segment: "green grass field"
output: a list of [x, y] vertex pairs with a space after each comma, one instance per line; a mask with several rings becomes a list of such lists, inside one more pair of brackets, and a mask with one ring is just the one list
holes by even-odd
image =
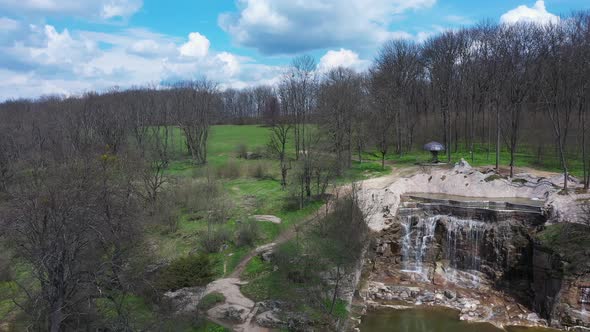
[[[521, 146], [515, 154], [515, 167], [525, 167], [554, 172], [562, 172], [562, 168], [556, 151], [552, 150], [546, 151], [539, 157], [533, 147]], [[458, 162], [462, 157], [473, 166], [480, 166], [495, 165], [495, 147], [491, 146], [489, 152], [486, 145], [481, 144], [474, 146], [474, 150], [473, 157], [466, 145], [459, 144], [457, 151], [453, 149], [451, 155], [451, 162]], [[416, 150], [402, 155], [391, 153], [385, 156], [387, 161], [396, 165], [411, 165], [422, 162], [428, 162], [431, 157], [429, 152]], [[581, 177], [583, 174], [583, 165], [581, 157], [575, 154], [569, 154], [567, 160], [570, 173], [575, 176]], [[503, 145], [500, 154], [500, 167], [508, 167], [510, 160], [510, 155], [509, 150]], [[380, 162], [381, 156], [377, 153], [367, 152], [363, 154], [363, 159], [369, 160], [375, 162]], [[441, 153], [438, 158], [442, 161], [446, 161], [446, 154]]]

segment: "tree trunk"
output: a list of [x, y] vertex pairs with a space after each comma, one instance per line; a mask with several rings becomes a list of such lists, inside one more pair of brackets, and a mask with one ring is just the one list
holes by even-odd
[[499, 174], [500, 170], [499, 168], [500, 158], [500, 138], [501, 140], [500, 133], [501, 133], [500, 126], [500, 111], [498, 106], [496, 106], [496, 170]]
[[337, 298], [338, 291], [339, 287], [340, 277], [340, 267], [339, 265], [337, 266], [336, 279], [335, 286], [333, 295], [330, 309], [329, 313], [332, 314], [334, 309]]

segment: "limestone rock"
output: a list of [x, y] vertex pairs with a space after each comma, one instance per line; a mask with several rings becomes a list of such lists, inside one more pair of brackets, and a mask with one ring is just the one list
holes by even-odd
[[272, 215], [253, 215], [252, 218], [256, 221], [270, 222], [275, 224], [279, 224], [283, 221], [280, 218]]
[[180, 289], [176, 291], [171, 291], [164, 293], [164, 299], [169, 303], [173, 310], [175, 314], [195, 313], [198, 309], [198, 305], [200, 301], [204, 295], [205, 291], [205, 287], [194, 287], [192, 288], [186, 288]]

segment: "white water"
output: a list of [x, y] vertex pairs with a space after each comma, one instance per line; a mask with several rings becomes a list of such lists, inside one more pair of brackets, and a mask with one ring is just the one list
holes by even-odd
[[583, 287], [581, 288], [580, 289], [580, 297], [579, 301], [581, 305], [581, 312], [584, 316], [589, 314], [587, 308], [588, 305], [590, 305], [590, 287]]
[[427, 269], [425, 270], [424, 265], [425, 257], [429, 248], [434, 241], [435, 231], [439, 216], [424, 218], [419, 218], [409, 216], [402, 218], [402, 226], [404, 230], [402, 241], [402, 263], [404, 272], [416, 273], [427, 279]]
[[[451, 268], [447, 276], [450, 281], [457, 280], [457, 269], [465, 270], [472, 273], [461, 273], [461, 279], [469, 278], [474, 287], [479, 286], [479, 276], [475, 272], [479, 271], [481, 263], [480, 250], [487, 228], [484, 222], [447, 216], [438, 215], [424, 218], [408, 216], [402, 217], [401, 224], [403, 229], [402, 246], [402, 267], [404, 272], [419, 274], [423, 279], [428, 280], [428, 267], [425, 267], [426, 259], [436, 240], [436, 233], [437, 225], [444, 225], [447, 231], [446, 238], [442, 243], [446, 258]], [[464, 250], [458, 253], [459, 246]]]

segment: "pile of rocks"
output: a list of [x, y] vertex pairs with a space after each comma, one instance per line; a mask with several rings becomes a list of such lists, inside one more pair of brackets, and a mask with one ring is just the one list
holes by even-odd
[[256, 323], [260, 326], [272, 329], [286, 329], [290, 331], [306, 331], [313, 327], [316, 323], [305, 313], [299, 312], [295, 312], [295, 309], [292, 304], [282, 301], [277, 301], [271, 300], [257, 303], [259, 307], [258, 311], [262, 312], [256, 316]]
[[521, 325], [536, 326], [546, 326], [547, 322], [525, 308], [519, 305], [509, 305], [505, 306], [497, 305], [492, 301], [488, 301], [484, 304], [478, 299], [464, 296], [459, 293], [449, 289], [445, 290], [431, 290], [419, 287], [398, 285], [388, 285], [378, 282], [371, 282], [363, 295], [368, 310], [373, 310], [383, 308], [403, 309], [415, 306], [440, 306], [454, 309], [460, 312], [460, 319], [467, 321], [475, 321], [480, 322], [487, 321], [499, 325], [506, 321], [517, 322]]

